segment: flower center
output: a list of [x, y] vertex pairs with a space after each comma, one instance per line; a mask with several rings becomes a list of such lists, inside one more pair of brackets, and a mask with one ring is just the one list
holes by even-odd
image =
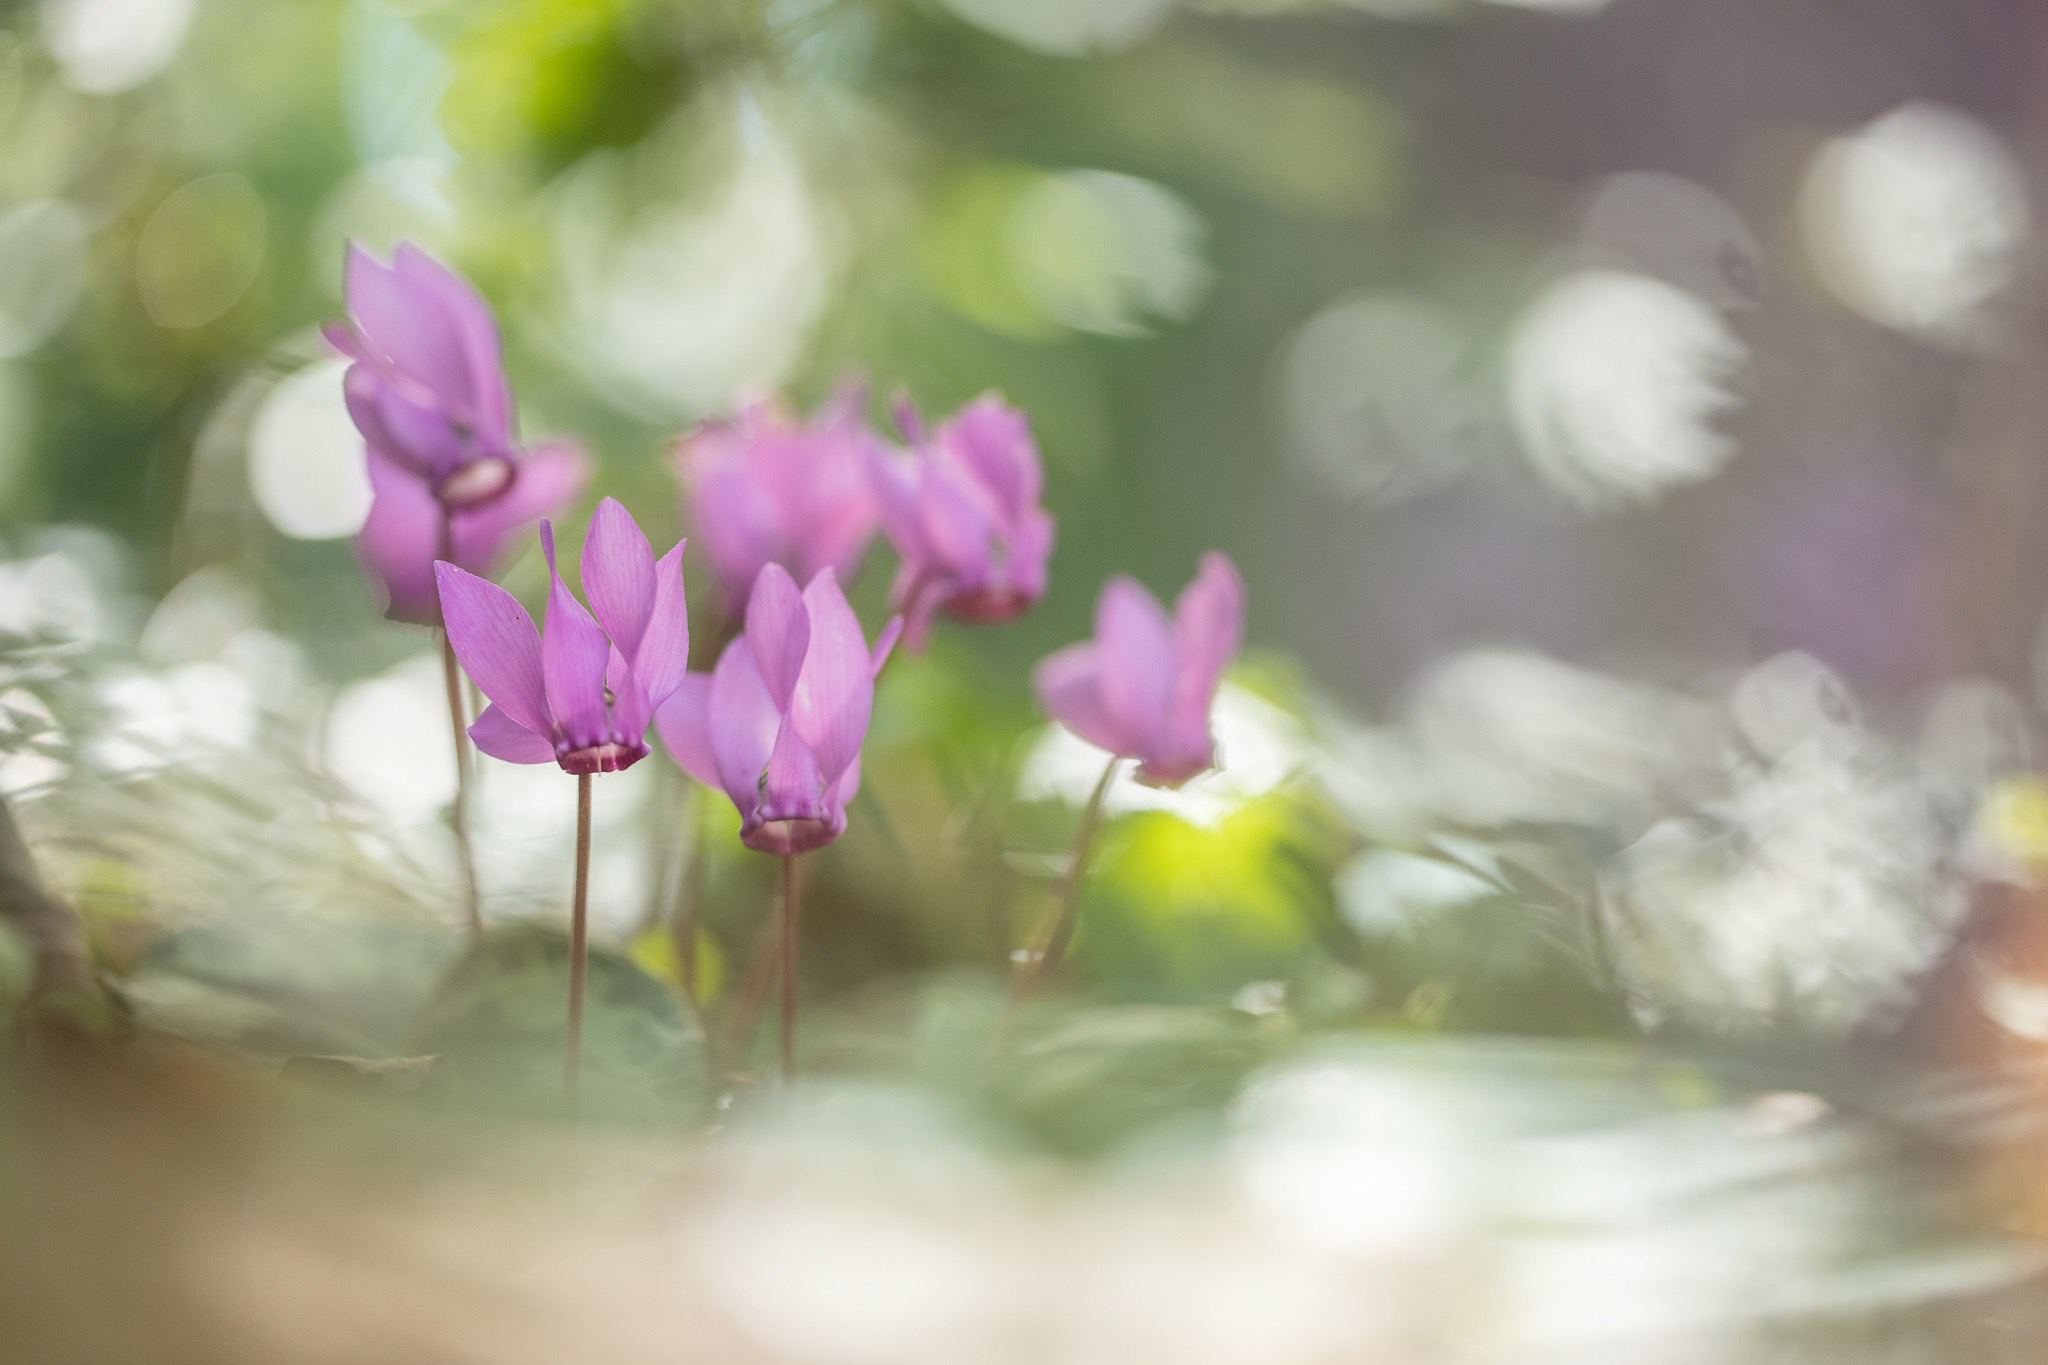
[[557, 750], [557, 762], [564, 771], [579, 775], [623, 770], [651, 752], [645, 743], [636, 744], [608, 741], [575, 749]]
[[473, 507], [493, 500], [509, 489], [517, 476], [513, 461], [503, 456], [489, 455], [465, 462], [444, 477], [435, 489], [436, 497], [449, 507], [460, 508]]

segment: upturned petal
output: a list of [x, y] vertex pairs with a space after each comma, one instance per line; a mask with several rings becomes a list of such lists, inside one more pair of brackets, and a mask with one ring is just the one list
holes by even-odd
[[1246, 591], [1241, 577], [1229, 557], [1211, 551], [1203, 557], [1196, 579], [1184, 590], [1176, 606], [1174, 629], [1178, 671], [1168, 719], [1169, 735], [1176, 749], [1207, 749], [1211, 708], [1223, 671], [1242, 644]]
[[470, 405], [476, 396], [466, 353], [466, 338], [437, 291], [419, 288], [417, 267], [401, 272], [398, 263], [385, 267], [358, 244], [350, 244], [344, 272], [344, 293], [350, 314], [373, 350], [406, 376], [448, 399]]
[[558, 737], [572, 750], [601, 744], [607, 737], [606, 670], [610, 647], [603, 630], [569, 591], [558, 570], [551, 522], [541, 521], [541, 535], [550, 577], [550, 590], [542, 633], [541, 661], [547, 701]]
[[941, 427], [936, 442], [951, 448], [985, 485], [1010, 519], [1017, 518], [1036, 506], [1042, 495], [1043, 477], [1042, 466], [1026, 415], [991, 393], [976, 400]]
[[450, 643], [466, 673], [490, 701], [500, 707], [513, 722], [537, 733], [551, 733], [553, 728], [544, 685], [541, 641], [525, 608], [505, 589], [443, 561], [435, 565], [440, 604]]
[[873, 662], [860, 626], [830, 568], [820, 572], [805, 589], [803, 600], [808, 613], [810, 642], [787, 714], [816, 758], [824, 782], [834, 782], [858, 754], [869, 723], [873, 694]]
[[871, 676], [879, 677], [905, 629], [905, 619], [900, 615], [894, 615], [886, 621], [872, 648], [870, 658]]
[[933, 465], [925, 468], [918, 509], [918, 526], [934, 561], [963, 588], [978, 588], [986, 582], [994, 561], [990, 537], [994, 526], [979, 497], [952, 471]]
[[779, 563], [765, 565], [753, 586], [746, 609], [744, 638], [751, 649], [757, 669], [779, 711], [787, 711], [810, 645], [811, 623], [804, 599], [790, 575]]
[[686, 542], [680, 542], [654, 564], [656, 586], [650, 619], [632, 666], [646, 689], [652, 705], [659, 707], [681, 684], [686, 674], [689, 643], [689, 627], [682, 563]]
[[635, 759], [646, 752], [645, 737], [652, 720], [653, 708], [646, 689], [630, 664], [614, 646], [608, 656], [604, 685], [612, 698], [609, 705], [610, 740], [633, 751]]
[[759, 785], [781, 724], [781, 714], [755, 666], [754, 657], [743, 638], [729, 644], [712, 673], [707, 710], [710, 743], [719, 781], [744, 818], [758, 806]]
[[493, 704], [487, 706], [474, 724], [469, 727], [468, 734], [481, 752], [503, 761], [521, 764], [554, 763], [556, 756], [551, 738], [520, 725], [500, 706]]
[[885, 531], [906, 564], [919, 563], [931, 557], [922, 530], [919, 506], [920, 468], [914, 459], [890, 454], [876, 442], [865, 454], [864, 461]]
[[1143, 737], [1120, 724], [1105, 707], [1101, 696], [1099, 652], [1095, 642], [1082, 642], [1058, 651], [1041, 662], [1033, 672], [1034, 688], [1045, 711], [1077, 736], [1102, 749], [1126, 757], [1142, 756]]
[[458, 391], [485, 442], [502, 444], [510, 438], [511, 396], [504, 378], [500, 340], [491, 308], [464, 278], [411, 243], [401, 241], [394, 255], [394, 271], [405, 285], [431, 301], [455, 339], [466, 382]]
[[[353, 544], [365, 572], [382, 588], [388, 616], [396, 620], [432, 625], [440, 620], [440, 606], [434, 568], [435, 560], [442, 555], [443, 509], [420, 479], [371, 446], [365, 456], [373, 496], [369, 513]], [[463, 559], [462, 567], [478, 570], [484, 566]]]
[[1171, 626], [1155, 598], [1132, 579], [1120, 576], [1107, 583], [1097, 604], [1095, 637], [1098, 654], [1098, 684], [1103, 708], [1118, 732], [1135, 740], [1138, 752], [1148, 749], [1162, 737], [1178, 668]]
[[636, 656], [653, 610], [656, 585], [653, 551], [644, 533], [619, 501], [608, 497], [599, 502], [585, 538], [581, 563], [581, 577], [591, 610], [615, 647], [629, 660]]
[[707, 673], [688, 673], [656, 711], [654, 723], [664, 745], [684, 770], [701, 783], [714, 787], [722, 785], [711, 737], [709, 709], [711, 693], [711, 675]]

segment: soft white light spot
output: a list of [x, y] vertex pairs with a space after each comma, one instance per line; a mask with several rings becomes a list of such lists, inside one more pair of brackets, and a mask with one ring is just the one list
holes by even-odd
[[1401, 1077], [1335, 1061], [1297, 1064], [1253, 1082], [1241, 1096], [1233, 1113], [1232, 1168], [1247, 1204], [1308, 1244], [1331, 1251], [1398, 1250], [1412, 1254], [1455, 1234], [1468, 1215], [1463, 1154], [1454, 1125], [1438, 1104]]
[[26, 636], [45, 633], [76, 640], [100, 638], [106, 623], [104, 605], [90, 569], [70, 554], [55, 552], [28, 559], [0, 563], [0, 631]]
[[569, 178], [558, 223], [558, 245], [569, 287], [567, 354], [648, 414], [681, 419], [724, 407], [747, 391], [775, 389], [794, 366], [826, 302], [835, 268], [820, 207], [792, 147], [751, 102], [743, 104], [720, 150], [736, 167], [710, 202], [671, 200], [636, 209], [635, 196], [643, 194], [645, 159], [660, 151], [681, 154], [658, 141], [639, 149], [640, 163], [621, 156], [591, 158]]
[[1882, 325], [1950, 341], [1968, 340], [1982, 321], [1982, 309], [2013, 277], [2017, 252], [2028, 233], [2029, 214], [2024, 177], [2012, 154], [1991, 130], [1955, 109], [1920, 102], [1901, 108], [1852, 135], [1829, 143], [1814, 160], [1801, 191], [1799, 213], [1806, 244], [1819, 276], [1844, 305]]
[[23, 750], [0, 755], [0, 796], [11, 800], [31, 797], [57, 784], [69, 772], [68, 765], [58, 758], [32, 750]]
[[66, 201], [44, 199], [23, 204], [0, 215], [0, 359], [24, 355], [38, 348], [58, 331], [72, 314], [83, 284], [87, 228], [81, 213]]
[[1018, 44], [1043, 52], [1070, 55], [1128, 47], [1144, 37], [1172, 10], [1174, 0], [944, 0], [945, 5], [966, 21]]
[[1498, 888], [1474, 872], [1447, 861], [1391, 849], [1373, 849], [1357, 857], [1340, 872], [1334, 884], [1340, 910], [1347, 922], [1364, 934], [1387, 934], [1418, 926], [1432, 916], [1498, 894]]
[[[494, 916], [559, 916], [568, 899], [575, 838], [576, 783], [555, 764], [516, 765], [476, 754], [471, 820], [472, 839], [485, 911]], [[655, 784], [654, 764], [667, 761], [658, 752], [623, 772], [600, 775], [594, 782], [590, 910], [594, 932], [623, 934], [638, 925], [653, 872], [648, 860], [658, 852], [647, 838], [642, 812]]]
[[1482, 437], [1477, 428], [1478, 399], [1470, 381], [1470, 342], [1455, 322], [1437, 306], [1418, 300], [1381, 296], [1342, 302], [1312, 318], [1289, 344], [1281, 360], [1279, 388], [1284, 418], [1295, 452], [1311, 475], [1331, 491], [1347, 498], [1397, 499], [1439, 484], [1463, 466]]
[[457, 784], [441, 660], [434, 654], [419, 654], [374, 677], [345, 686], [335, 699], [326, 724], [326, 763], [329, 771], [355, 794], [398, 826], [431, 820], [452, 798]]
[[2048, 983], [1999, 971], [1990, 975], [1979, 988], [1979, 1000], [1986, 1015], [2009, 1033], [2032, 1042], [2048, 1042]]
[[1207, 292], [1211, 274], [1202, 257], [1203, 227], [1193, 210], [1174, 193], [1149, 181], [1105, 171], [1079, 170], [1046, 177], [1020, 199], [1011, 222], [1011, 249], [1020, 278], [1046, 313], [1070, 328], [1112, 335], [1143, 335], [1151, 318], [1181, 320], [1193, 314]]
[[273, 526], [291, 538], [311, 540], [331, 539], [353, 534], [361, 529], [373, 498], [366, 469], [363, 442], [349, 418], [343, 398], [342, 381], [346, 363], [321, 360], [278, 383], [264, 399], [253, 421], [248, 448], [249, 474], [256, 503]]
[[158, 674], [136, 673], [114, 675], [101, 684], [98, 697], [109, 712], [109, 726], [96, 745], [93, 757], [100, 767], [115, 774], [137, 775], [205, 756], [207, 752], [244, 747], [254, 738], [258, 717], [254, 695], [246, 680], [233, 668], [219, 663], [191, 663]]
[[[1248, 801], [1273, 790], [1293, 776], [1307, 759], [1306, 736], [1295, 717], [1246, 689], [1226, 682], [1219, 690], [1211, 716], [1220, 766], [1175, 790], [1155, 789], [1134, 781], [1127, 762], [1105, 798], [1104, 809], [1113, 814], [1161, 809], [1199, 826], [1213, 827]], [[1019, 795], [1026, 800], [1059, 799], [1075, 805], [1086, 803], [1110, 756], [1057, 724], [1046, 727], [1027, 758], [1019, 780]]]
[[45, 0], [42, 11], [45, 39], [67, 82], [76, 89], [97, 94], [119, 93], [139, 85], [168, 66], [182, 44], [193, 11], [193, 0]]
[[1674, 487], [1707, 479], [1733, 455], [1736, 444], [1713, 423], [1737, 402], [1727, 385], [1746, 360], [1746, 349], [1715, 310], [1694, 296], [1661, 281], [1618, 271], [1583, 271], [1553, 282], [1531, 303], [1515, 327], [1509, 357], [1509, 398], [1514, 425], [1539, 473], [1556, 488], [1588, 508], [1651, 499]]

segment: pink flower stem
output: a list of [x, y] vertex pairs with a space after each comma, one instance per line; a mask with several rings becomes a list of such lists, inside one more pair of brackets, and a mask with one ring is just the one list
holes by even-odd
[[795, 1038], [797, 1022], [797, 995], [799, 952], [799, 903], [800, 883], [798, 854], [782, 854], [781, 932], [781, 1077], [784, 1085], [789, 1084], [796, 1076]]
[[1081, 817], [1061, 889], [1058, 910], [1046, 923], [1037, 942], [1013, 977], [1006, 1006], [1005, 1019], [1012, 1015], [1043, 979], [1057, 968], [1073, 935], [1078, 913], [1079, 895], [1092, 855], [1106, 796], [1121, 759], [1113, 755], [1095, 787]]
[[587, 906], [591, 835], [592, 792], [590, 774], [578, 774], [577, 838], [571, 926], [570, 967], [565, 1068], [565, 1089], [570, 1109], [574, 1112], [578, 1099], [587, 961]]
[[[456, 771], [456, 788], [450, 815], [467, 926], [472, 937], [480, 937], [483, 929], [473, 851], [468, 828], [471, 768], [467, 730], [468, 718], [461, 670], [445, 627], [440, 631], [445, 689], [452, 730]], [[441, 531], [441, 558], [452, 559], [452, 515], [444, 507]]]

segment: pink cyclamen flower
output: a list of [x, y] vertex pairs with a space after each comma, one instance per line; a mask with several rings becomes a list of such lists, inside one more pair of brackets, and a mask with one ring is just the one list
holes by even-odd
[[780, 854], [802, 853], [835, 841], [846, 828], [846, 807], [859, 787], [859, 755], [869, 722], [875, 678], [894, 643], [901, 622], [892, 618], [871, 650], [830, 566], [820, 570], [800, 593], [788, 572], [772, 561], [762, 569], [746, 606], [744, 632], [728, 645], [711, 674], [691, 673], [657, 716], [657, 728], [673, 756], [697, 780], [724, 789], [742, 815], [742, 842], [758, 851]]
[[558, 443], [521, 448], [514, 443], [512, 399], [502, 366], [498, 333], [488, 305], [463, 278], [407, 242], [399, 246], [389, 267], [352, 243], [346, 264], [345, 295], [350, 316], [325, 328], [327, 340], [351, 360], [343, 392], [353, 421], [365, 440], [374, 503], [356, 545], [365, 567], [386, 589], [393, 618], [431, 622], [435, 617], [434, 560], [446, 558], [476, 573], [490, 573], [511, 534], [526, 523], [559, 509], [579, 492], [585, 476], [585, 458], [574, 446]]
[[968, 623], [1009, 621], [1043, 596], [1056, 524], [1040, 505], [1043, 477], [1040, 457], [1025, 415], [990, 394], [974, 401], [927, 437], [913, 410], [903, 404], [898, 417], [916, 451], [906, 459], [877, 452], [869, 458], [883, 523], [903, 562], [893, 589], [894, 608], [905, 616], [905, 647], [921, 650], [939, 610]]
[[578, 603], [558, 572], [551, 522], [539, 523], [550, 574], [550, 592], [541, 633], [517, 599], [497, 585], [444, 561], [435, 566], [449, 639], [462, 666], [490, 702], [468, 733], [482, 752], [511, 763], [555, 762], [574, 775], [622, 770], [650, 752], [645, 738], [654, 710], [676, 693], [685, 675], [689, 640], [680, 543], [657, 561], [644, 534], [621, 503], [607, 497], [596, 508], [584, 543], [581, 577], [591, 610]]
[[1152, 786], [1177, 787], [1216, 764], [1209, 714], [1223, 670], [1242, 643], [1245, 596], [1242, 580], [1229, 557], [1213, 552], [1204, 556], [1197, 577], [1181, 594], [1172, 620], [1149, 592], [1128, 577], [1113, 578], [1102, 591], [1095, 614], [1095, 638], [1064, 649], [1041, 661], [1033, 677], [1045, 710], [1081, 738], [1117, 756], [1138, 761], [1138, 779]]
[[711, 560], [726, 603], [736, 612], [746, 603], [764, 565], [777, 562], [806, 583], [825, 567], [849, 576], [866, 549], [876, 526], [876, 510], [867, 470], [868, 450], [878, 444], [861, 419], [862, 391], [849, 386], [806, 424], [766, 400], [748, 404], [733, 419], [707, 422], [676, 443], [675, 463], [682, 480], [685, 516]]

